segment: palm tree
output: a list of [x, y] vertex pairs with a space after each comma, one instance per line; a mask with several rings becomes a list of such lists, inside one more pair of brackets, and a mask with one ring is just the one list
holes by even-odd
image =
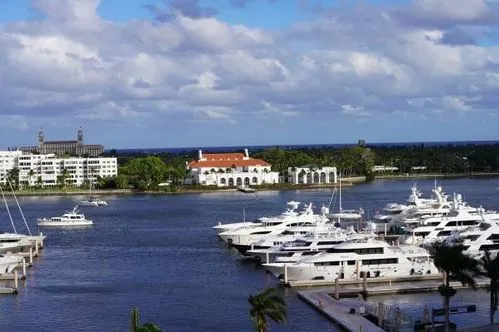
[[461, 242], [453, 245], [437, 241], [431, 246], [430, 251], [433, 257], [435, 266], [444, 273], [444, 283], [439, 286], [438, 290], [441, 296], [444, 297], [445, 323], [445, 331], [449, 332], [449, 306], [450, 298], [455, 295], [456, 291], [450, 284], [451, 278], [460, 281], [463, 285], [467, 285], [476, 290], [476, 283], [473, 277], [480, 272], [477, 260], [469, 256], [464, 253], [465, 248]]
[[137, 308], [133, 308], [130, 314], [131, 324], [131, 332], [161, 332], [161, 329], [156, 325], [151, 323], [147, 323], [143, 325], [140, 325], [139, 320], [139, 313]]
[[27, 175], [28, 175], [28, 182], [30, 188], [31, 186], [31, 181], [35, 174], [34, 170], [32, 169], [30, 169]]
[[256, 331], [259, 332], [263, 332], [267, 331], [268, 327], [267, 317], [279, 324], [286, 324], [287, 315], [286, 304], [282, 297], [275, 294], [275, 288], [267, 288], [262, 292], [255, 295], [251, 295], [248, 300], [251, 305], [250, 314], [254, 322]]
[[481, 270], [480, 275], [484, 276], [490, 279], [490, 283], [488, 286], [488, 290], [490, 293], [490, 324], [494, 326], [494, 316], [498, 306], [499, 280], [499, 255], [497, 254], [492, 258], [490, 251], [487, 250], [480, 260], [479, 263]]

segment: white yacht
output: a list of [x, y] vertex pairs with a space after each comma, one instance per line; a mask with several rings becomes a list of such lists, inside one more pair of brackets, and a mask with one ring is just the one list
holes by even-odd
[[281, 218], [269, 219], [258, 224], [234, 229], [224, 232], [218, 234], [220, 238], [243, 253], [250, 249], [251, 245], [262, 239], [284, 234], [305, 234], [311, 232], [318, 225], [329, 223], [329, 219], [325, 216], [328, 212], [326, 207], [322, 206], [322, 215], [315, 215], [312, 208], [312, 203], [310, 203], [305, 210], [295, 216], [289, 216], [285, 218]]
[[373, 278], [403, 277], [412, 275], [435, 274], [439, 273], [426, 249], [420, 247], [407, 245], [397, 246], [390, 246], [386, 242], [369, 239], [363, 239], [341, 243], [327, 250], [294, 263], [274, 263], [262, 264], [265, 268], [277, 277], [285, 282], [294, 281], [307, 281], [320, 280], [333, 281], [337, 278], [347, 280], [361, 280], [365, 277]]
[[41, 218], [37, 221], [38, 226], [56, 226], [63, 227], [67, 226], [71, 227], [92, 226], [94, 221], [90, 220], [87, 220], [84, 215], [78, 211], [78, 205], [71, 210], [59, 217], [53, 217], [49, 219], [45, 218]]
[[437, 240], [442, 240], [450, 235], [454, 232], [460, 232], [474, 226], [479, 226], [482, 222], [487, 221], [499, 222], [499, 213], [492, 211], [486, 211], [482, 208], [470, 210], [464, 205], [458, 205], [450, 211], [448, 215], [444, 217], [432, 217], [425, 219], [420, 222], [420, 226], [413, 228], [406, 228], [409, 236], [406, 243], [419, 245], [425, 243], [427, 244]]
[[245, 212], [243, 208], [243, 216], [244, 222], [231, 223], [223, 224], [219, 222], [217, 226], [212, 227], [217, 231], [217, 234], [228, 231], [243, 227], [259, 225], [263, 225], [261, 224], [267, 222], [270, 220], [282, 220], [288, 217], [292, 216], [296, 216], [299, 214], [298, 209], [301, 203], [296, 201], [290, 201], [286, 203], [286, 208], [284, 212], [277, 216], [271, 217], [261, 217], [254, 221], [247, 222], [245, 216]]
[[11, 273], [14, 269], [22, 264], [23, 258], [19, 256], [7, 255], [0, 255], [0, 274], [4, 274]]
[[[452, 232], [449, 236], [442, 239], [437, 239], [440, 241], [444, 241], [450, 244], [458, 242], [462, 244], [465, 248], [465, 253], [478, 258], [487, 250], [496, 253], [499, 251], [499, 225], [497, 220], [493, 220], [491, 221], [484, 221], [479, 224], [480, 225], [469, 227], [465, 230]], [[429, 246], [435, 241], [427, 241], [429, 240], [423, 242], [423, 246]]]
[[98, 207], [103, 206], [108, 206], [108, 204], [106, 201], [99, 199], [95, 198], [91, 198], [89, 199], [80, 201], [78, 204], [80, 206]]
[[[342, 221], [357, 221], [363, 218], [364, 211], [362, 208], [356, 209], [343, 209], [342, 202], [342, 188], [341, 183], [342, 185], [341, 175], [338, 175], [339, 191], [339, 208], [337, 212], [327, 214], [327, 217], [339, 223]], [[333, 191], [333, 197], [336, 190], [336, 187]]]
[[[319, 252], [333, 247], [338, 244], [348, 241], [357, 239], [372, 238], [376, 237], [375, 230], [375, 225], [371, 223], [372, 226], [360, 232], [356, 232], [351, 226], [345, 229], [339, 228], [335, 228], [326, 233], [313, 233], [298, 237], [291, 241], [280, 244], [267, 248], [247, 250], [247, 254], [255, 257], [257, 261], [267, 263], [271, 262], [288, 263], [295, 262], [307, 256], [315, 255]], [[261, 242], [254, 245], [261, 247]], [[276, 241], [274, 244], [280, 242]]]
[[435, 189], [432, 189], [433, 194], [431, 198], [421, 198], [422, 194], [418, 189], [416, 185], [411, 186], [411, 193], [406, 201], [407, 204], [390, 203], [383, 207], [381, 212], [376, 210], [374, 217], [374, 220], [387, 223], [394, 222], [403, 222], [408, 223], [413, 220], [417, 220], [423, 216], [434, 215], [438, 214], [442, 215], [448, 211], [441, 210], [447, 207], [447, 209], [449, 204], [447, 200], [448, 196], [443, 192], [442, 188], [435, 185]]

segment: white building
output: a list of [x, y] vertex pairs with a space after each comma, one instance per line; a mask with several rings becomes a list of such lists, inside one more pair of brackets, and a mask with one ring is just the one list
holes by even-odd
[[9, 171], [13, 169], [18, 166], [17, 165], [18, 157], [22, 155], [22, 151], [0, 151], [0, 184], [4, 186], [7, 182], [7, 176]]
[[[62, 158], [55, 157], [55, 154], [45, 154], [41, 155], [33, 154], [23, 154], [19, 153], [16, 157], [16, 161], [12, 164], [10, 169], [17, 167], [19, 170], [19, 180], [20, 186], [34, 186], [49, 187], [58, 185], [58, 177], [64, 174], [67, 176], [65, 181], [67, 185], [76, 186], [81, 186], [87, 180], [91, 183], [95, 183], [98, 177], [109, 177], [117, 175], [117, 158], [82, 158], [78, 157]], [[0, 152], [1, 157], [3, 152]]]
[[266, 183], [278, 183], [278, 172], [272, 172], [270, 164], [263, 160], [250, 158], [247, 148], [244, 153], [228, 153], [206, 154], [199, 150], [197, 159], [187, 163], [186, 167], [189, 172], [189, 177], [186, 183], [205, 185], [215, 185], [219, 187], [223, 187], [259, 185]]
[[328, 184], [337, 182], [337, 168], [328, 166], [329, 167], [307, 167], [288, 167], [288, 181], [295, 184]]

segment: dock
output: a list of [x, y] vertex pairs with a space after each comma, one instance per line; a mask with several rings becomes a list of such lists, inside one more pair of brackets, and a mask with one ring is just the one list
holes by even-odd
[[343, 330], [350, 332], [383, 332], [384, 330], [360, 314], [361, 310], [352, 311], [352, 306], [350, 303], [336, 300], [329, 296], [327, 292], [315, 290], [310, 291], [298, 291], [298, 297], [300, 298], [312, 306]]
[[405, 282], [417, 282], [426, 281], [443, 280], [443, 274], [435, 274], [417, 275], [402, 277], [381, 277], [350, 279], [321, 280], [297, 280], [299, 281], [286, 280], [287, 274], [286, 267], [285, 269], [285, 277], [283, 281], [283, 284], [295, 287], [325, 286], [346, 285], [358, 285], [362, 287], [365, 284], [379, 284], [383, 283], [391, 285], [392, 283]]

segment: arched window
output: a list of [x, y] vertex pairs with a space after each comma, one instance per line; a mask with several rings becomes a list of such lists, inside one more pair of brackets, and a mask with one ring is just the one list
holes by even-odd
[[326, 174], [327, 173], [323, 172], [321, 173], [320, 174], [320, 182], [322, 183], [326, 183]]
[[241, 186], [242, 184], [242, 180], [239, 176], [236, 181], [237, 186]]
[[249, 177], [245, 177], [244, 182], [244, 183], [246, 186], [250, 185], [250, 178]]
[[234, 179], [233, 178], [229, 178], [228, 183], [230, 187], [233, 187], [234, 185]]
[[314, 179], [314, 183], [319, 183], [319, 173], [314, 173], [313, 177]]
[[335, 179], [335, 174], [334, 172], [330, 172], [329, 175], [329, 181], [330, 183], [334, 183]]
[[225, 186], [227, 182], [225, 178], [221, 178], [220, 180], [220, 184], [224, 186]]
[[252, 179], [252, 183], [255, 184], [259, 183], [258, 182], [258, 181], [257, 177], [253, 177]]

